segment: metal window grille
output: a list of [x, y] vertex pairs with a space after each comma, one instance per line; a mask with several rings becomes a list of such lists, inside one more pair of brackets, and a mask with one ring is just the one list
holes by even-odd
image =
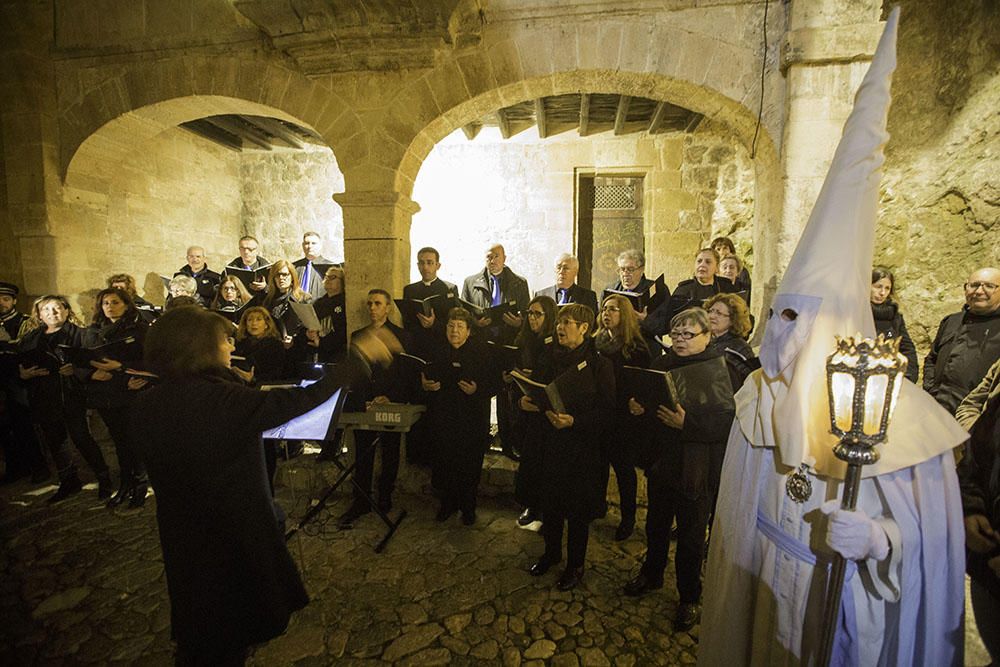
[[597, 185], [594, 190], [594, 210], [634, 210], [636, 206], [635, 198], [636, 192], [636, 188], [634, 183], [627, 183], [623, 184]]

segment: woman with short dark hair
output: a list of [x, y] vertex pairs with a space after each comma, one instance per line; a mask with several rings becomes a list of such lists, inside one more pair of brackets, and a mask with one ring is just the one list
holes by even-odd
[[[560, 307], [556, 322], [557, 347], [553, 351], [551, 364], [540, 376], [531, 378], [547, 384], [564, 373], [580, 372], [578, 380], [593, 386], [593, 392], [583, 392], [576, 402], [565, 406], [565, 414], [546, 409], [542, 426], [542, 472], [546, 482], [542, 494], [544, 553], [530, 569], [531, 576], [541, 576], [562, 560], [562, 537], [567, 532], [567, 565], [557, 584], [559, 590], [572, 590], [582, 581], [591, 521], [603, 515], [606, 509], [601, 439], [603, 430], [609, 426], [615, 403], [615, 378], [611, 363], [597, 354], [592, 342], [594, 312], [587, 306], [573, 303]], [[521, 410], [539, 413], [542, 409], [526, 396], [520, 399]]]
[[[47, 501], [58, 502], [80, 491], [83, 487], [66, 440], [67, 434], [98, 479], [98, 494], [101, 499], [110, 498], [112, 488], [109, 470], [102, 454], [90, 431], [86, 413], [86, 395], [82, 382], [75, 374], [72, 364], [68, 363], [60, 346], [84, 347], [84, 331], [65, 296], [49, 294], [38, 298], [34, 303], [28, 325], [30, 330], [20, 338], [17, 351], [23, 355], [19, 367], [20, 378], [26, 382], [32, 419], [42, 440], [49, 450], [56, 465], [60, 483], [58, 490]], [[35, 362], [40, 359], [49, 361], [48, 368]]]
[[266, 478], [260, 434], [322, 404], [344, 385], [363, 380], [369, 373], [365, 359], [387, 364], [391, 358], [387, 345], [399, 350], [390, 333], [380, 332], [353, 342], [363, 358], [353, 356], [310, 387], [259, 391], [236, 382], [228, 369], [233, 346], [230, 323], [218, 315], [198, 308], [179, 308], [164, 314], [148, 332], [145, 347], [145, 363], [162, 380], [138, 398], [131, 423], [155, 493], [160, 538], [171, 605], [172, 634], [178, 646], [177, 661], [182, 664], [241, 664], [248, 647], [284, 633], [291, 613], [307, 604], [308, 598], [277, 521]]
[[115, 351], [98, 361], [89, 362], [93, 368], [87, 387], [87, 405], [99, 413], [106, 426], [114, 444], [120, 472], [119, 489], [108, 501], [108, 508], [128, 502], [129, 509], [143, 507], [147, 493], [148, 481], [143, 463], [137, 455], [129, 427], [131, 408], [138, 391], [147, 383], [138, 377], [127, 374], [128, 370], [143, 370], [143, 343], [149, 325], [140, 315], [129, 294], [124, 290], [112, 287], [103, 290], [97, 294], [92, 327], [88, 331], [90, 345], [115, 344]]
[[915, 383], [919, 374], [919, 368], [915, 346], [907, 331], [905, 321], [895, 297], [895, 279], [893, 274], [888, 268], [877, 266], [872, 269], [871, 290], [871, 306], [877, 334], [883, 334], [887, 339], [899, 338], [899, 350], [906, 358], [908, 362], [905, 377]]
[[463, 308], [453, 308], [449, 311], [445, 329], [447, 344], [434, 351], [432, 361], [441, 373], [430, 378], [421, 373], [421, 387], [427, 394], [427, 418], [431, 424], [434, 437], [432, 449], [432, 482], [441, 494], [441, 505], [435, 519], [442, 522], [460, 510], [463, 525], [472, 525], [476, 519], [476, 497], [486, 450], [489, 445], [490, 399], [496, 392], [496, 373], [483, 344], [470, 336], [477, 326], [471, 314]]

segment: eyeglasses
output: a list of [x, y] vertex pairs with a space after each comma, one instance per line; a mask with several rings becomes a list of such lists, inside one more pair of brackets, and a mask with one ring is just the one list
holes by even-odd
[[282, 272], [276, 273], [277, 277], [291, 277], [291, 273], [286, 271]]
[[572, 324], [579, 327], [582, 323], [578, 321], [567, 318], [561, 318], [556, 321], [557, 325], [565, 326], [569, 324]]
[[981, 288], [988, 294], [990, 294], [998, 288], [998, 285], [994, 283], [984, 282], [977, 282], [965, 283], [965, 289], [970, 292], [974, 292]]
[[616, 313], [622, 310], [617, 306], [611, 305], [607, 305], [601, 308], [602, 312]]
[[686, 341], [690, 340], [707, 332], [704, 331], [698, 332], [675, 331], [670, 331], [669, 335], [671, 339], [675, 340], [679, 340]]
[[630, 267], [622, 267], [620, 266], [618, 270], [622, 273], [631, 275], [641, 270], [642, 266]]
[[526, 314], [527, 318], [535, 319], [544, 317], [544, 312], [542, 311], [528, 310]]
[[726, 318], [730, 318], [730, 314], [719, 309], [711, 308], [713, 309], [708, 310], [708, 314], [713, 314], [717, 316]]
[[241, 251], [256, 251], [258, 247], [254, 247], [240, 246], [239, 249]]

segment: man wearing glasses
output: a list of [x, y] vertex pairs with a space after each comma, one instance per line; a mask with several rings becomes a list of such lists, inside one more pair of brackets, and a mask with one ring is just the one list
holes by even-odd
[[1000, 269], [988, 267], [973, 272], [964, 286], [966, 304], [961, 311], [945, 317], [940, 324], [930, 352], [924, 362], [923, 387], [944, 407], [953, 413], [962, 400], [983, 378], [990, 367], [1000, 356]]
[[588, 306], [595, 314], [598, 310], [596, 293], [576, 283], [579, 270], [579, 261], [577, 257], [567, 253], [563, 253], [556, 259], [555, 268], [556, 281], [554, 285], [545, 288], [535, 293], [535, 297], [542, 296], [547, 296], [553, 299], [560, 306], [569, 303], [578, 303]]
[[[258, 240], [254, 236], [246, 235], [239, 239], [238, 247], [239, 249], [239, 256], [233, 259], [227, 266], [247, 270], [255, 270], [269, 266], [269, 261], [262, 257], [258, 256], [259, 244]], [[259, 280], [255, 281], [250, 284], [250, 289], [257, 292], [265, 291], [266, 287], [266, 276], [262, 276]]]
[[[619, 282], [609, 289], [637, 292], [644, 292], [653, 282], [644, 275], [644, 253], [636, 249], [627, 249], [619, 254], [617, 261]], [[670, 317], [670, 295], [666, 293], [665, 298], [659, 307], [650, 314], [646, 309], [635, 312], [640, 323], [640, 330], [650, 350], [655, 358], [663, 347], [654, 339], [667, 333]]]

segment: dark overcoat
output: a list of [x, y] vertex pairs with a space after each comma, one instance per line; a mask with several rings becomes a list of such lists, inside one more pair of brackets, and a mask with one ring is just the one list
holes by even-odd
[[555, 429], [545, 417], [539, 420], [542, 438], [542, 510], [573, 519], [591, 520], [605, 514], [604, 460], [601, 453], [601, 434], [612, 418], [616, 397], [615, 377], [611, 362], [597, 354], [591, 340], [587, 340], [572, 351], [558, 345], [553, 351], [551, 365], [544, 378], [533, 378], [547, 383], [565, 371], [586, 361], [588, 370], [593, 374], [597, 392], [566, 409], [574, 419], [573, 426], [563, 429]]
[[261, 431], [279, 425], [325, 401], [338, 386], [358, 380], [365, 372], [361, 363], [352, 359], [310, 387], [260, 391], [231, 380], [227, 373], [207, 373], [179, 380], [166, 380], [141, 395], [134, 406], [132, 424], [134, 440], [147, 468], [156, 497], [158, 523], [171, 608], [172, 633], [178, 644], [191, 652], [234, 650], [275, 637], [285, 631], [291, 612], [306, 606], [308, 598], [277, 521], [266, 474]]

